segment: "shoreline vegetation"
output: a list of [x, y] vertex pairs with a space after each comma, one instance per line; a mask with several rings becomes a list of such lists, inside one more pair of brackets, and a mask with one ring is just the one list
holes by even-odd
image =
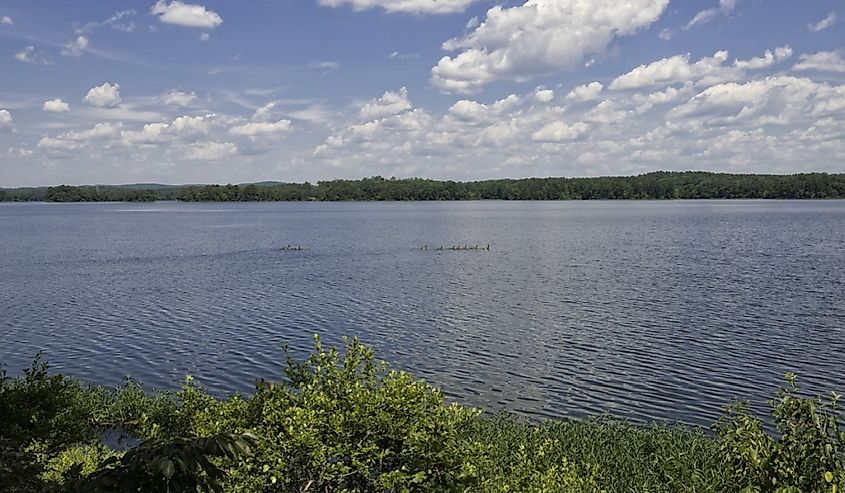
[[0, 202], [42, 201], [53, 202], [144, 202], [159, 201], [218, 202], [291, 201], [435, 201], [458, 200], [662, 200], [687, 199], [845, 199], [845, 174], [811, 173], [787, 175], [740, 174], [700, 172], [654, 172], [640, 175], [587, 178], [542, 178], [508, 179], [462, 182], [413, 178], [403, 179], [375, 177], [352, 180], [321, 181], [316, 184], [269, 182], [234, 185], [161, 185], [155, 184], [68, 186], [0, 189]]
[[[836, 393], [827, 398], [801, 396], [792, 374], [770, 402], [777, 433], [769, 433], [746, 405], [734, 402], [710, 432], [668, 423], [639, 427], [607, 417], [580, 421], [563, 419], [534, 423], [509, 415], [487, 413], [446, 401], [441, 390], [377, 361], [372, 350], [353, 339], [346, 341], [345, 351], [324, 347], [315, 335], [315, 349], [305, 361], [288, 357], [284, 375], [279, 381], [258, 380], [254, 394], [215, 398], [187, 377], [179, 392], [149, 392], [132, 380], [118, 388], [88, 386], [71, 377], [50, 373], [40, 357], [19, 377], [0, 376], [0, 490], [7, 492], [128, 492], [151, 491], [188, 492], [486, 492], [497, 493], [682, 492], [837, 493], [845, 489], [845, 431]], [[118, 433], [130, 438], [120, 447], [107, 447], [102, 437]]]

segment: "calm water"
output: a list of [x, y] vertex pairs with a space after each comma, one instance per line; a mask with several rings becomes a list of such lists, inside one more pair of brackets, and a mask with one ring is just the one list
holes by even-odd
[[[315, 331], [332, 343], [344, 335], [360, 336], [381, 357], [440, 386], [460, 402], [522, 413], [538, 418], [612, 413], [639, 421], [661, 417], [709, 426], [733, 395], [763, 402], [791, 369], [810, 390], [845, 390], [845, 202], [710, 201], [706, 202], [532, 202], [200, 204], [3, 204], [0, 214], [0, 361], [15, 374], [41, 349], [54, 368], [97, 383], [116, 384], [129, 374], [154, 387], [175, 387], [188, 372], [215, 392], [249, 391], [255, 378], [280, 375], [283, 342], [304, 355]], [[432, 251], [437, 245], [491, 245], [490, 251]], [[301, 245], [304, 251], [279, 251], [286, 244]]]

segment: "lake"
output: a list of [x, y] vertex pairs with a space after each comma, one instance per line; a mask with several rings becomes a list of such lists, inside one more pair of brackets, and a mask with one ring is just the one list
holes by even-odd
[[[613, 414], [639, 422], [665, 418], [709, 427], [733, 396], [765, 402], [789, 370], [799, 374], [799, 384], [813, 391], [845, 390], [845, 201], [503, 202], [497, 201], [408, 203], [0, 204], [0, 362], [15, 375], [42, 349], [52, 368], [101, 384], [119, 384], [128, 374], [152, 387], [176, 388], [187, 372], [215, 393], [251, 390], [255, 379], [280, 376], [285, 342], [298, 357], [310, 350], [314, 332], [333, 345], [343, 336], [356, 336], [376, 349], [378, 356], [437, 385], [458, 402], [540, 418]], [[489, 250], [438, 251], [439, 246], [489, 246]]]

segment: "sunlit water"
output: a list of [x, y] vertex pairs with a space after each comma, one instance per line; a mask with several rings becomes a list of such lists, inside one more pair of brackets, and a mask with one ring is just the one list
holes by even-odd
[[[460, 402], [542, 418], [610, 413], [637, 421], [671, 419], [709, 426], [733, 396], [764, 402], [789, 370], [810, 390], [845, 390], [845, 202], [682, 201], [678, 202], [518, 202], [202, 204], [3, 204], [0, 214], [0, 362], [15, 374], [41, 349], [54, 368], [96, 383], [117, 384], [128, 374], [153, 387], [175, 387], [187, 372], [214, 392], [250, 391], [256, 377], [279, 377], [285, 342], [300, 356], [308, 350], [315, 331], [334, 344], [343, 336], [358, 336], [391, 363], [444, 388], [447, 394]], [[490, 250], [436, 251], [437, 246], [490, 244]], [[300, 251], [279, 250], [287, 244], [304, 248]]]

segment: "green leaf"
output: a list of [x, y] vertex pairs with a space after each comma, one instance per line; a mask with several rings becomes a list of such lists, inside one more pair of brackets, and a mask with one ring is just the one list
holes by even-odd
[[160, 470], [165, 477], [169, 480], [172, 478], [175, 472], [175, 467], [174, 463], [170, 460], [166, 460], [161, 464]]

